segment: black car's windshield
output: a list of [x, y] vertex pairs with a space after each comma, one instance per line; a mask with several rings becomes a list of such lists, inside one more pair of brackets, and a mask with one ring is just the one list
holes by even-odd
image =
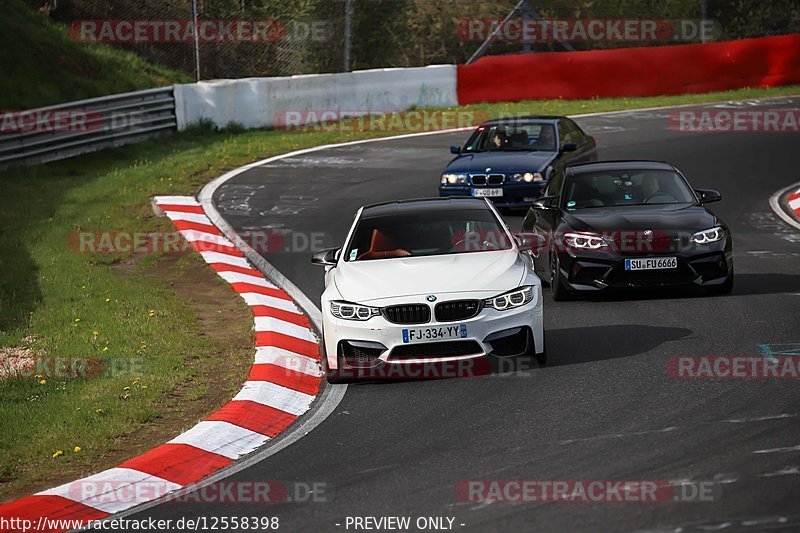
[[454, 210], [428, 211], [384, 215], [363, 218], [358, 224], [345, 256], [345, 261], [357, 261], [406, 257], [426, 256], [510, 249], [511, 245], [505, 231], [500, 225], [492, 212], [487, 209], [458, 209]]
[[467, 143], [464, 150], [466, 152], [504, 151], [556, 151], [556, 139], [554, 125], [547, 123], [540, 123], [528, 122], [526, 123], [500, 124], [481, 127], [474, 133]]
[[588, 173], [582, 173], [570, 178], [565, 187], [565, 205], [568, 210], [603, 207], [655, 204], [695, 203], [696, 198], [680, 175], [670, 170], [635, 170], [624, 170], [602, 171]]

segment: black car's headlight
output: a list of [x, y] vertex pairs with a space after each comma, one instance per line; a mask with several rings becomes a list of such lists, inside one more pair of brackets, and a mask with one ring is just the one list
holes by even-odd
[[725, 236], [725, 230], [718, 226], [701, 231], [700, 231], [692, 235], [691, 242], [698, 244], [708, 244], [722, 240]]
[[515, 182], [525, 182], [523, 183], [539, 182], [543, 181], [543, 175], [539, 172], [525, 172], [523, 173], [515, 173], [511, 175], [511, 180]]
[[467, 184], [467, 174], [443, 173], [441, 179], [441, 185], [448, 185]]
[[517, 308], [530, 303], [533, 299], [533, 286], [524, 286], [485, 300], [483, 305], [501, 311]]
[[351, 320], [364, 321], [376, 316], [380, 315], [380, 308], [365, 306], [348, 302], [340, 301], [332, 301], [330, 304], [331, 314], [335, 317], [340, 319]]
[[605, 247], [609, 245], [601, 235], [589, 233], [582, 233], [568, 232], [563, 235], [563, 241], [566, 246], [579, 249], [597, 249]]

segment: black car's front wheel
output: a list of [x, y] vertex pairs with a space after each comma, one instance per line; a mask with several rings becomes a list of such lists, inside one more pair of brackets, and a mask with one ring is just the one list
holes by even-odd
[[566, 287], [560, 271], [560, 264], [557, 252], [551, 255], [551, 266], [550, 271], [551, 275], [550, 284], [551, 293], [555, 301], [564, 301], [570, 299], [571, 295]]

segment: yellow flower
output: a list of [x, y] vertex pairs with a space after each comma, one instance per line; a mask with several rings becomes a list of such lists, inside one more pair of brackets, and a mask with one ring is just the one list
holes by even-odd
[[73, 451], [76, 453], [82, 452], [80, 451], [82, 450], [80, 446], [75, 446]]
[[129, 391], [130, 389], [131, 388], [127, 386], [122, 389], [125, 391]]
[[95, 331], [92, 332], [93, 337], [94, 336], [98, 336], [99, 334], [99, 332], [95, 330]]
[[80, 322], [82, 320], [79, 318], [75, 318], [74, 321], [76, 323]]
[[96, 413], [101, 414], [103, 412], [102, 408], [99, 408], [95, 410]]
[[108, 345], [107, 347], [106, 345], [103, 349], [103, 352], [107, 352], [109, 349]]
[[106, 303], [110, 302], [110, 298], [106, 298], [105, 301]]
[[42, 385], [44, 385], [48, 382], [44, 379], [41, 379], [39, 383]]
[[52, 458], [57, 458], [64, 454], [62, 450], [59, 450], [52, 454]]

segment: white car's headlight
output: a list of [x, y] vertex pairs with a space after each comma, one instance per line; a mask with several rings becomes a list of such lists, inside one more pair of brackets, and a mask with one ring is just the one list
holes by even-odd
[[442, 185], [447, 185], [466, 184], [467, 180], [467, 174], [458, 174], [446, 173], [442, 175], [441, 182]]
[[524, 286], [483, 301], [485, 306], [501, 311], [516, 308], [527, 304], [531, 302], [533, 298], [533, 286]]
[[720, 226], [704, 230], [696, 233], [691, 237], [691, 241], [697, 244], [707, 244], [711, 243], [716, 242], [724, 238], [725, 232]]
[[341, 319], [350, 320], [364, 321], [376, 316], [380, 315], [380, 309], [342, 301], [332, 301], [330, 305], [331, 313], [334, 317]]
[[586, 233], [576, 233], [568, 232], [564, 234], [563, 239], [564, 244], [569, 247], [581, 249], [597, 249], [609, 246], [608, 244], [602, 236], [596, 234]]
[[526, 183], [535, 182], [539, 182], [543, 181], [543, 175], [539, 172], [527, 172], [523, 173], [516, 173], [511, 176], [513, 181], [518, 182], [528, 182]]

